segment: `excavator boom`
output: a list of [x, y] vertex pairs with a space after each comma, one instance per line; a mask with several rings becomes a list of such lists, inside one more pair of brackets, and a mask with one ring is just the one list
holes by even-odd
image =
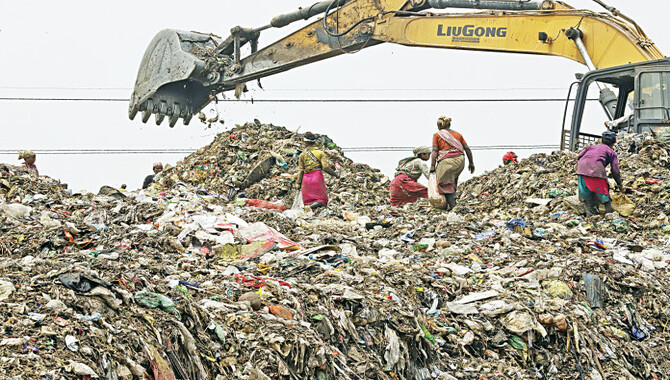
[[[141, 111], [143, 123], [154, 113], [158, 125], [168, 116], [171, 127], [181, 118], [185, 124], [220, 93], [233, 89], [238, 97], [248, 82], [314, 62], [386, 42], [410, 46], [553, 55], [567, 58], [586, 64], [590, 70], [662, 58], [662, 54], [635, 23], [621, 15], [574, 9], [564, 3], [551, 1], [455, 0], [332, 0], [318, 3], [291, 13], [275, 17], [269, 24], [256, 29], [236, 27], [226, 39], [209, 34], [171, 30], [162, 30], [150, 44], [142, 60], [129, 108], [131, 120]], [[317, 15], [323, 17], [259, 50], [257, 40], [263, 29], [282, 26]], [[471, 13], [434, 13], [430, 10], [454, 7], [487, 10]], [[242, 58], [240, 48], [248, 43], [252, 53]]]

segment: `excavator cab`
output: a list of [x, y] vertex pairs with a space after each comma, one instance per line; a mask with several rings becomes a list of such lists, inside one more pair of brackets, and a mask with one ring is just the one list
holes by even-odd
[[665, 59], [623, 65], [592, 71], [584, 75], [577, 83], [578, 87], [575, 98], [570, 130], [565, 128], [565, 119], [561, 143], [562, 149], [578, 150], [595, 140], [599, 139], [599, 135], [589, 134], [582, 131], [585, 109], [589, 101], [589, 88], [593, 88], [596, 83], [602, 88], [609, 86], [619, 91], [615, 96], [613, 91], [601, 90], [600, 102], [610, 120], [607, 124], [609, 129], [619, 132], [625, 131], [637, 133], [653, 131], [665, 127], [670, 127], [670, 59]]

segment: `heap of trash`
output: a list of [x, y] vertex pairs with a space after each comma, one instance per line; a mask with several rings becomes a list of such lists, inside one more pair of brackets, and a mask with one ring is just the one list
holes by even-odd
[[[276, 191], [271, 184], [287, 182], [295, 169], [295, 158], [273, 144], [293, 135], [285, 129], [253, 123], [227, 133], [164, 174], [150, 190], [127, 191], [105, 186], [97, 193], [69, 193], [59, 182], [7, 165], [0, 165], [0, 370], [3, 379], [200, 379], [424, 379], [670, 379], [670, 349], [667, 327], [670, 316], [670, 242], [660, 219], [638, 215], [649, 205], [663, 205], [667, 188], [654, 192], [641, 185], [631, 199], [636, 205], [629, 218], [617, 213], [585, 219], [565, 199], [571, 195], [550, 196], [552, 188], [573, 191], [569, 184], [557, 180], [549, 187], [524, 181], [540, 190], [495, 200], [506, 189], [503, 181], [496, 189], [492, 179], [548, 171], [538, 183], [574, 165], [574, 155], [555, 153], [523, 160], [516, 172], [503, 167], [468, 182], [455, 213], [433, 210], [425, 200], [398, 208], [389, 207], [387, 198], [373, 193], [386, 182], [374, 182], [372, 191], [357, 187], [354, 178], [379, 178], [380, 172], [348, 161], [333, 145], [331, 158], [341, 165], [343, 185], [328, 177], [333, 192], [351, 187], [359, 201], [336, 202], [317, 214], [300, 208], [277, 209], [268, 205], [283, 198], [281, 192], [265, 198], [261, 190]], [[653, 143], [622, 159], [625, 179], [628, 168], [645, 167], [652, 179], [668, 170], [645, 155], [663, 148]], [[250, 185], [241, 185], [268, 152], [251, 146], [272, 146], [289, 167], [271, 166], [271, 174]], [[238, 157], [239, 150], [247, 154], [247, 161], [234, 159], [221, 173], [200, 168], [212, 157]], [[248, 133], [256, 126], [274, 142], [258, 143], [265, 135]], [[528, 202], [524, 196], [551, 200], [546, 204]], [[241, 139], [247, 132], [249, 145], [229, 145]], [[269, 202], [240, 202], [240, 195]], [[628, 234], [615, 229], [623, 223]]]
[[[156, 179], [156, 188], [169, 188], [179, 183], [185, 183], [221, 194], [228, 200], [238, 198], [261, 199], [291, 206], [297, 191], [296, 179], [297, 175], [297, 159], [304, 149], [303, 134], [290, 131], [286, 128], [269, 124], [262, 124], [257, 120], [219, 134], [211, 144], [186, 157], [175, 166], [166, 168]], [[345, 157], [340, 147], [325, 135], [314, 134], [335, 170], [340, 174], [337, 180], [325, 175], [331, 204], [348, 204], [354, 207], [372, 206], [386, 203], [388, 195], [389, 178], [378, 170], [364, 164], [356, 163]]]
[[[575, 224], [581, 222], [579, 218], [584, 209], [577, 196], [577, 179], [575, 168], [577, 153], [561, 151], [548, 154], [534, 154], [518, 163], [500, 167], [467, 181], [461, 188], [460, 200], [466, 211], [491, 212], [502, 212], [513, 217], [523, 218], [528, 215], [534, 215], [536, 220], [548, 220], [565, 224]], [[627, 190], [626, 194], [617, 193], [614, 179], [609, 180], [612, 191], [613, 205], [618, 215], [613, 214], [608, 218], [597, 220], [592, 228], [609, 232], [611, 236], [634, 238], [641, 233], [646, 239], [670, 233], [668, 218], [670, 211], [670, 145], [658, 141], [645, 134], [627, 134], [619, 137], [619, 141], [614, 148], [618, 155], [624, 186]], [[566, 208], [572, 212], [565, 213]]]

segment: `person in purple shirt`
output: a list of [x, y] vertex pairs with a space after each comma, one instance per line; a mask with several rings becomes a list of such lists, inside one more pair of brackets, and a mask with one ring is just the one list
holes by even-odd
[[611, 169], [611, 175], [616, 182], [619, 190], [623, 191], [623, 186], [621, 178], [618, 159], [617, 155], [612, 148], [616, 141], [616, 134], [611, 131], [605, 131], [602, 136], [602, 144], [593, 145], [585, 147], [579, 154], [576, 169], [578, 177], [578, 191], [580, 200], [585, 204], [586, 216], [588, 217], [598, 213], [598, 205], [603, 204], [607, 213], [612, 212], [611, 199], [609, 195], [609, 186], [607, 180], [607, 176], [606, 167], [609, 165]]

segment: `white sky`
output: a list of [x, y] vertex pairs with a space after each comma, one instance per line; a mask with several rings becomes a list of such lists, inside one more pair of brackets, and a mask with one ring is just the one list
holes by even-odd
[[[209, 144], [216, 133], [256, 118], [269, 123], [327, 134], [341, 146], [405, 146], [430, 145], [438, 115], [452, 116], [454, 128], [462, 133], [470, 145], [558, 144], [564, 103], [388, 103], [228, 104], [218, 107], [225, 124], [208, 129], [194, 118], [190, 126], [167, 127], [167, 119], [162, 126], [127, 119], [127, 102], [41, 102], [0, 100], [3, 130], [0, 149], [151, 148], [196, 148]], [[129, 98], [140, 61], [148, 43], [159, 30], [166, 28], [203, 31], [225, 36], [232, 26], [256, 27], [267, 24], [273, 16], [312, 4], [309, 0], [181, 1], [117, 1], [113, 2], [0, 0], [0, 97], [62, 97]], [[312, 64], [263, 79], [264, 91], [251, 84], [252, 91], [244, 96], [258, 99], [283, 98], [518, 98], [537, 97], [564, 98], [576, 72], [584, 72], [586, 67], [565, 58], [408, 47], [387, 44]], [[38, 155], [37, 164], [41, 173], [60, 179], [72, 188], [96, 191], [102, 185], [139, 187], [155, 160], [173, 164], [184, 155]], [[670, 36], [667, 32], [668, 1], [660, 0], [606, 0], [636, 21], [665, 54], [670, 48]], [[390, 176], [398, 161], [410, 152], [348, 154], [353, 159], [380, 168]], [[498, 165], [504, 151], [474, 151], [477, 175]], [[261, 34], [261, 48], [305, 23]], [[593, 1], [569, 1], [573, 6], [602, 11]], [[0, 155], [0, 162], [19, 163], [15, 155]], [[593, 119], [594, 132], [601, 132], [601, 114]], [[529, 156], [533, 151], [517, 150], [519, 157]]]

